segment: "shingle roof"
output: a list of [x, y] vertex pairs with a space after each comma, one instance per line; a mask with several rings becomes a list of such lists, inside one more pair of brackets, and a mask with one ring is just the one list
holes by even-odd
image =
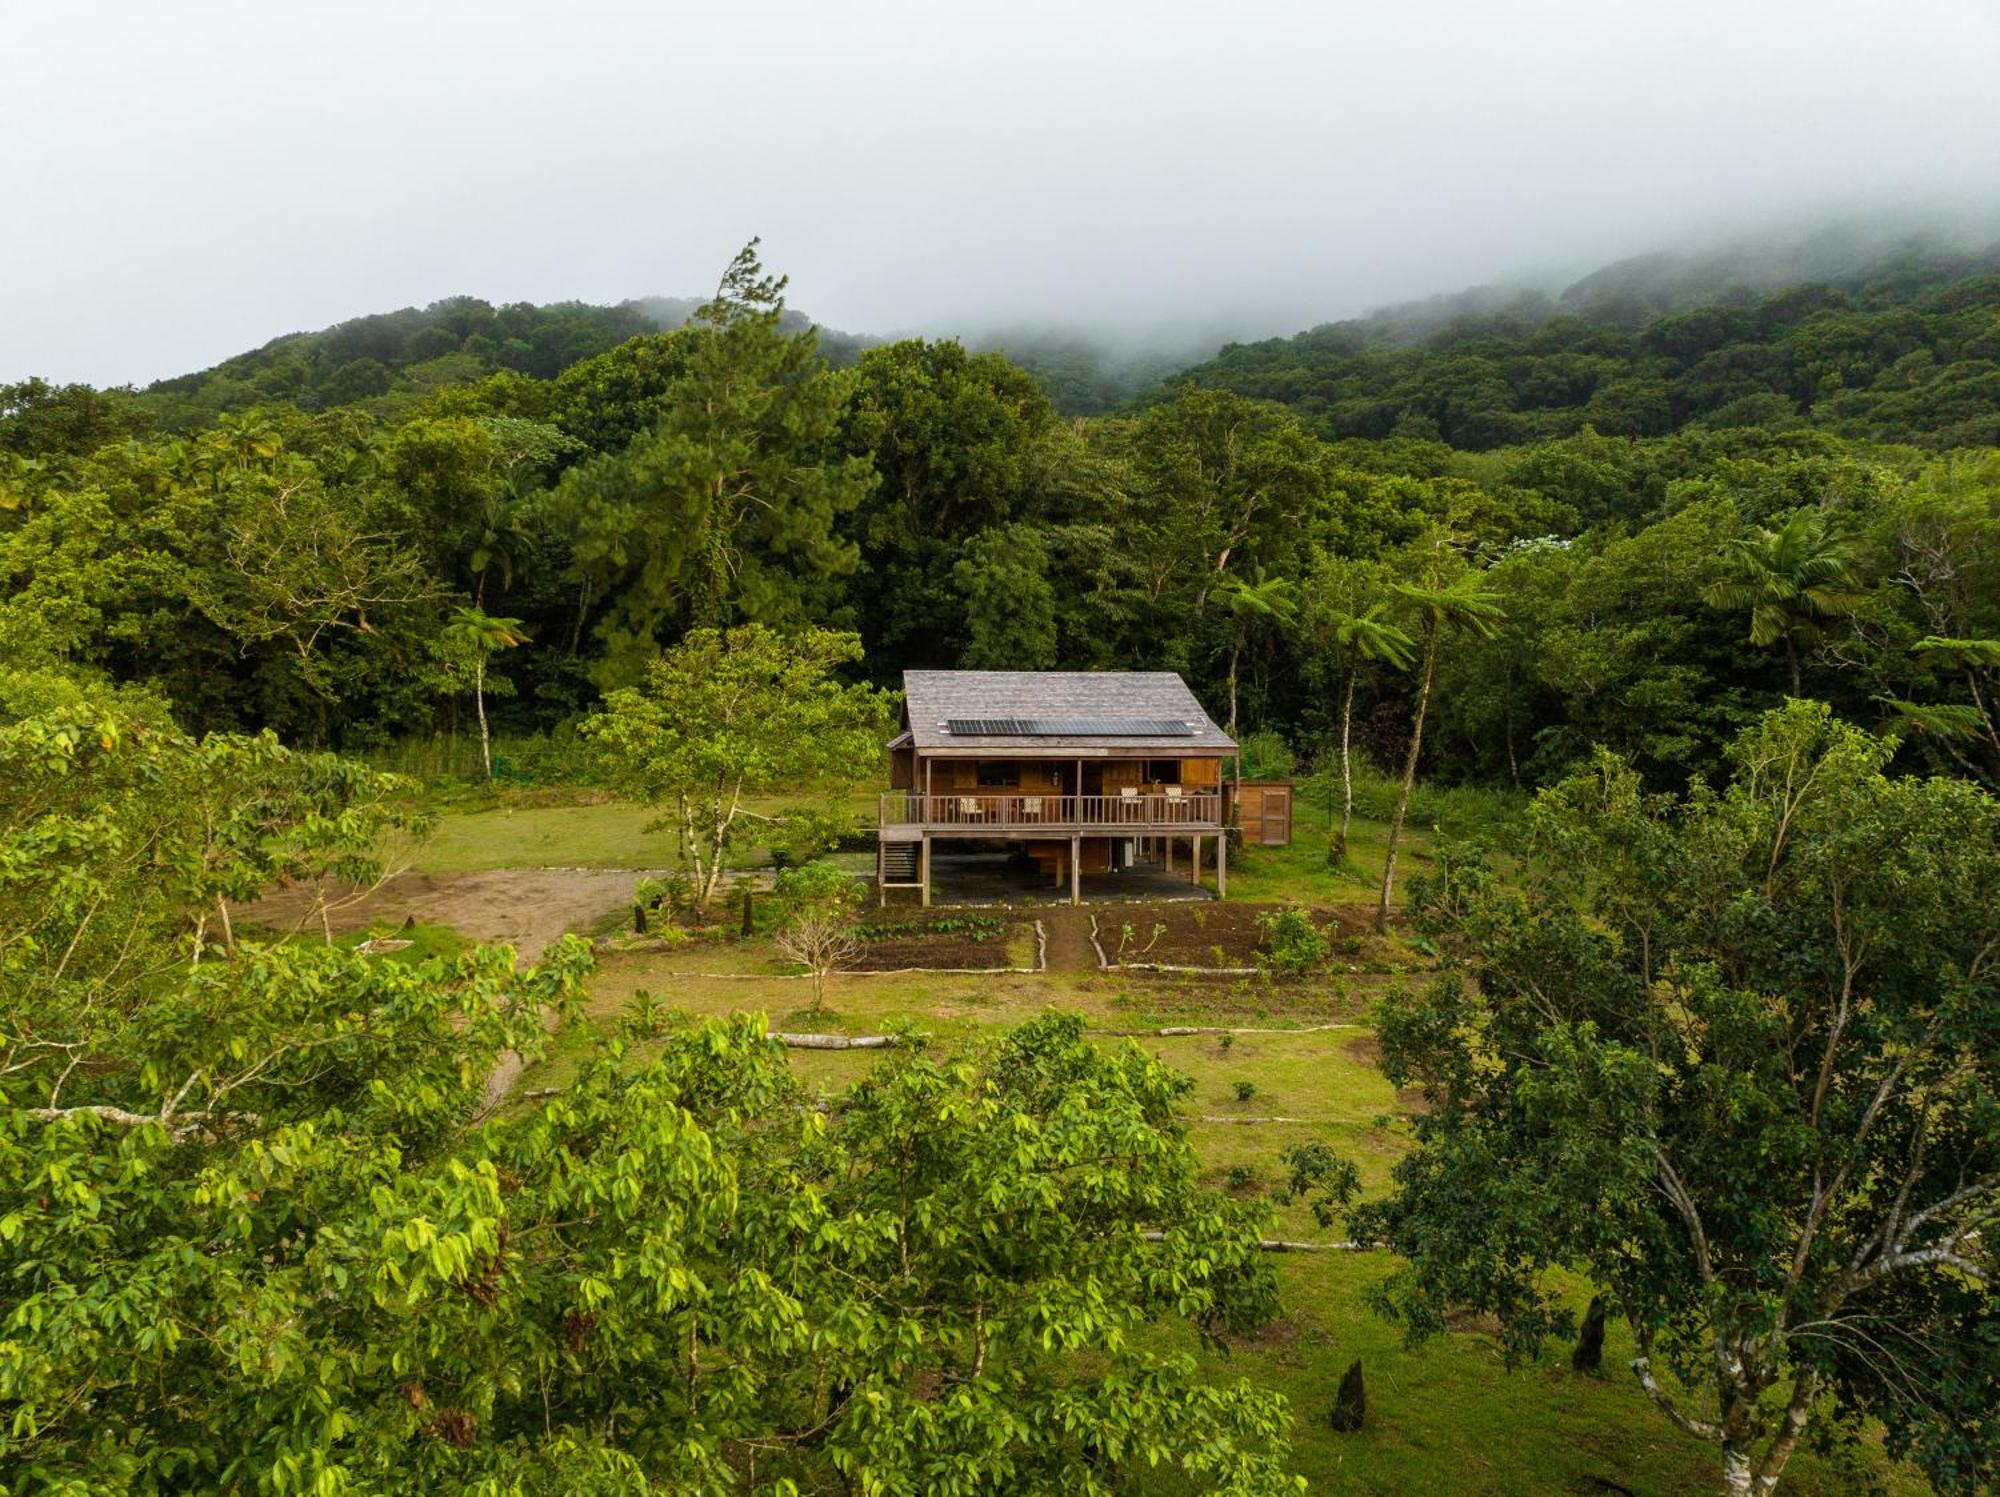
[[[1212, 721], [1177, 672], [1056, 672], [919, 670], [904, 672], [905, 722], [918, 750], [961, 748], [1060, 749], [1064, 748], [1153, 747], [1175, 756], [1190, 750], [1231, 752], [1237, 745]], [[1142, 734], [1026, 735], [952, 733], [945, 725], [953, 720], [982, 719], [1111, 719], [1124, 721], [1167, 720], [1188, 725], [1190, 732], [1169, 737]]]

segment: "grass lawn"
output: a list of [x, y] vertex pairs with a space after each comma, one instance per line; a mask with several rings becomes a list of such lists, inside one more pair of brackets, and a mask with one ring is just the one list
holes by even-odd
[[521, 867], [591, 867], [639, 869], [673, 867], [679, 858], [675, 838], [668, 832], [645, 832], [648, 812], [626, 803], [606, 800], [563, 804], [514, 805], [504, 802], [472, 809], [447, 811], [439, 817], [437, 830], [416, 861], [415, 870], [422, 873], [461, 873]]
[[[418, 873], [461, 873], [524, 867], [574, 867], [626, 869], [660, 869], [680, 866], [679, 838], [675, 831], [646, 831], [655, 814], [645, 808], [596, 795], [501, 792], [498, 796], [453, 804], [441, 812], [436, 831], [414, 863]], [[769, 850], [754, 833], [759, 823], [753, 821], [727, 860], [732, 867], [755, 866], [769, 861]], [[756, 815], [771, 815], [805, 797], [764, 797], [745, 803]], [[857, 816], [874, 815], [875, 799], [871, 791], [846, 794], [839, 801]]]

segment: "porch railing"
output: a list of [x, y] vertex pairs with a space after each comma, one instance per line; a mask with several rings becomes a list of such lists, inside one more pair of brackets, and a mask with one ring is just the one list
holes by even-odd
[[976, 829], [1089, 827], [1144, 833], [1160, 829], [1219, 827], [1221, 823], [1222, 797], [1217, 793], [1101, 795], [959, 793], [927, 794], [917, 791], [893, 791], [881, 795], [879, 825]]

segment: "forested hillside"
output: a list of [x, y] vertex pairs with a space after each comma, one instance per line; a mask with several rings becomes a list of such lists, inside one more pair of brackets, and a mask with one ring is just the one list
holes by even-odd
[[[670, 331], [686, 322], [702, 305], [695, 299], [652, 297], [606, 306], [581, 302], [493, 304], [461, 295], [418, 307], [359, 317], [319, 331], [286, 335], [203, 371], [157, 381], [124, 400], [138, 419], [166, 432], [198, 429], [222, 415], [276, 402], [316, 412], [338, 406], [361, 408], [379, 419], [396, 420], [437, 392], [507, 371], [547, 380], [636, 336]], [[851, 364], [870, 340], [823, 328], [818, 329], [821, 356], [836, 367]], [[793, 333], [815, 326], [806, 316], [788, 309], [781, 323]]]
[[1232, 346], [1188, 374], [1195, 382], [1286, 403], [1325, 438], [1412, 436], [1480, 450], [1574, 435], [1586, 425], [1603, 435], [1658, 437], [1695, 425], [1709, 428], [1815, 426], [1852, 438], [1940, 447], [1994, 443], [2000, 429], [2000, 248], [1983, 252], [1912, 249], [1821, 279], [1758, 288], [1729, 278], [1733, 268], [1773, 275], [1777, 269], [1652, 257], [1605, 269], [1578, 282], [1556, 299], [1529, 293], [1498, 303], [1488, 296], [1404, 308], [1282, 339]]
[[[466, 729], [477, 664], [504, 732], [557, 728], [692, 624], [745, 621], [854, 627], [878, 682], [914, 665], [1170, 667], [1223, 703], [1234, 660], [1243, 723], [1280, 733], [1308, 759], [1330, 742], [1350, 674], [1339, 619], [1407, 610], [1407, 592], [1475, 571], [1504, 608], [1504, 628], [1450, 638], [1439, 654], [1424, 769], [1435, 776], [1528, 785], [1548, 781], [1599, 742], [1626, 752], [1664, 784], [1715, 766], [1720, 743], [1791, 690], [1826, 697], [1850, 720], [1898, 737], [1909, 760], [1992, 778], [2000, 766], [1993, 710], [2000, 614], [1996, 535], [2000, 282], [1971, 262], [1720, 303], [1628, 329], [1571, 316], [1489, 319], [1394, 343], [1335, 328], [1230, 353], [1132, 414], [1066, 421], [1034, 378], [1001, 356], [918, 339], [870, 348], [847, 370], [829, 368], [821, 335], [784, 312], [780, 286], [747, 259], [697, 318], [670, 332], [631, 332], [637, 310], [431, 308], [280, 342], [174, 394], [230, 405], [267, 375], [277, 386], [260, 404], [192, 423], [163, 394], [15, 385], [0, 406], [5, 647], [157, 689], [190, 726], [266, 726], [299, 743], [353, 749]], [[1400, 671], [1371, 666], [1355, 677], [1354, 732], [1386, 764], [1400, 751], [1413, 687]], [[467, 610], [513, 622], [491, 666], [445, 625]], [[520, 363], [416, 393], [413, 376], [440, 361]], [[344, 404], [333, 396], [358, 363], [398, 388]], [[1246, 586], [1285, 595], [1275, 613], [1243, 599]]]

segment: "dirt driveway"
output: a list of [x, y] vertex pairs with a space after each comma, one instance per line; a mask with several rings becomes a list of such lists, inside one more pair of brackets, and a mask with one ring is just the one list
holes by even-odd
[[[567, 930], [588, 928], [610, 911], [629, 906], [636, 881], [646, 874], [630, 870], [539, 869], [529, 868], [454, 874], [400, 874], [364, 899], [332, 911], [331, 924], [338, 933], [382, 923], [399, 924], [412, 915], [419, 923], [445, 925], [478, 942], [512, 944], [521, 962], [532, 962]], [[312, 920], [313, 892], [304, 886], [273, 891], [239, 912], [239, 920], [284, 931]]]

